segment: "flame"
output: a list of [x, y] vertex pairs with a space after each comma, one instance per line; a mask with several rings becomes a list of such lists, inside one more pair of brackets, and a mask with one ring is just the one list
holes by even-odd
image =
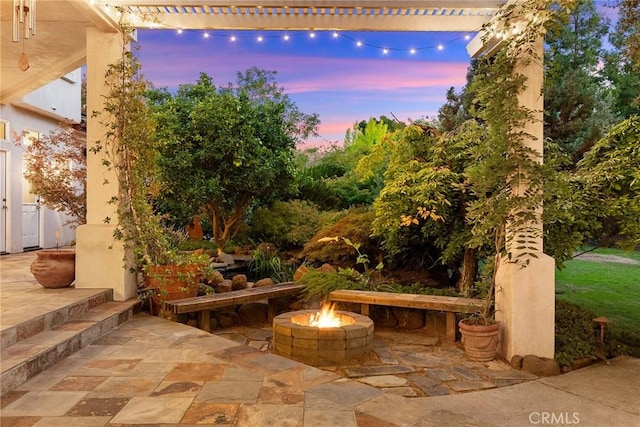
[[332, 327], [337, 327], [341, 326], [341, 322], [340, 317], [334, 314], [335, 308], [333, 304], [331, 305], [324, 305], [320, 312], [310, 315], [309, 321], [309, 325], [321, 328]]

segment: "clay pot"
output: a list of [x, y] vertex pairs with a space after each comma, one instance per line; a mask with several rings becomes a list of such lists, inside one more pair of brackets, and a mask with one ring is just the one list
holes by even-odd
[[198, 264], [190, 264], [186, 265], [155, 265], [147, 267], [147, 273], [145, 276], [145, 289], [154, 291], [151, 296], [151, 313], [157, 316], [162, 308], [165, 301], [168, 301], [196, 296], [198, 291], [198, 285], [202, 276], [202, 270], [203, 266]]
[[461, 334], [466, 356], [469, 359], [473, 361], [489, 361], [495, 358], [497, 351], [497, 347], [499, 342], [500, 324], [496, 322], [488, 325], [478, 324], [467, 324], [463, 318], [458, 324]]
[[31, 265], [30, 270], [37, 282], [45, 288], [61, 288], [68, 287], [75, 279], [75, 260], [76, 254], [74, 249], [52, 249], [50, 250], [41, 250], [36, 253], [37, 257]]

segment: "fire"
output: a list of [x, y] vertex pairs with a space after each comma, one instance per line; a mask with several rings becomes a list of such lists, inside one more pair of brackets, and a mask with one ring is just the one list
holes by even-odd
[[341, 326], [341, 322], [340, 317], [335, 315], [334, 310], [334, 305], [324, 305], [320, 312], [310, 315], [309, 321], [309, 325], [321, 328], [332, 327], [337, 327]]

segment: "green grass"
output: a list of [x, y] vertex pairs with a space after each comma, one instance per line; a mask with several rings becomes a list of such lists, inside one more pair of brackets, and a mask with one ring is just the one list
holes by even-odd
[[606, 248], [593, 251], [595, 254], [619, 256], [639, 262], [637, 265], [624, 264], [602, 260], [598, 261], [576, 258], [567, 262], [564, 269], [556, 272], [556, 294], [558, 298], [580, 305], [590, 310], [597, 316], [604, 316], [613, 321], [612, 330], [616, 338], [631, 335], [640, 338], [640, 253], [639, 251], [627, 252], [617, 249]]

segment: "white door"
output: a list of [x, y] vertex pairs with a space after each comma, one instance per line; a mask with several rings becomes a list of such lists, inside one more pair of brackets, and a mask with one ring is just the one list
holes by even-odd
[[[22, 187], [22, 236], [24, 249], [33, 249], [40, 247], [40, 197], [32, 193], [30, 182], [23, 178]], [[38, 138], [38, 132], [27, 131], [23, 141], [25, 145], [30, 144], [32, 140]], [[26, 170], [26, 159], [23, 158], [23, 174]]]
[[0, 253], [6, 252], [7, 220], [8, 207], [7, 204], [7, 181], [6, 152], [0, 150]]

